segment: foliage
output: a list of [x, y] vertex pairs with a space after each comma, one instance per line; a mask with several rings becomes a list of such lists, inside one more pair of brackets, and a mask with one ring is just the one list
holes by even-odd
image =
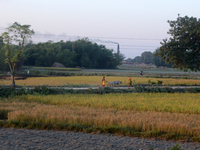
[[165, 88], [149, 87], [137, 86], [135, 88], [131, 89], [114, 89], [109, 87], [94, 89], [88, 87], [88, 89], [80, 89], [82, 90], [76, 89], [74, 90], [69, 88], [67, 89], [56, 87], [50, 87], [46, 86], [42, 85], [44, 86], [36, 86], [32, 88], [31, 89], [27, 88], [18, 87], [18, 89], [13, 89], [9, 87], [0, 87], [0, 97], [5, 97], [21, 95], [25, 95], [29, 94], [33, 95], [37, 94], [48, 95], [67, 94], [101, 94], [120, 93], [187, 93], [200, 93], [200, 88], [188, 88], [184, 89], [180, 88], [179, 89]]
[[63, 68], [49, 67], [33, 67], [33, 69], [39, 69], [50, 70], [63, 71], [81, 71], [81, 69], [79, 68]]
[[154, 147], [153, 145], [150, 149], [149, 147], [149, 150], [155, 150], [153, 149]]
[[181, 150], [180, 146], [178, 145], [180, 144], [176, 144], [175, 146], [170, 149], [171, 150]]
[[200, 36], [200, 19], [197, 20], [197, 18], [185, 16], [186, 17], [178, 17], [177, 20], [173, 21], [168, 21], [169, 24], [171, 28], [169, 30], [168, 34], [172, 35], [171, 36], [170, 40], [164, 39], [161, 43], [162, 46], [159, 48], [159, 52], [158, 55], [167, 62], [170, 63], [174, 63], [174, 67], [178, 67], [182, 70], [187, 71], [187, 69], [191, 69], [192, 71], [196, 71], [200, 70], [200, 60], [199, 62], [200, 56], [200, 42], [199, 44]]
[[[5, 53], [6, 57], [5, 62], [8, 63], [10, 69], [12, 80], [12, 86], [14, 89], [15, 85], [15, 78], [14, 80], [15, 68], [18, 61], [19, 63], [22, 53], [22, 48], [25, 43], [25, 40], [31, 37], [34, 33], [34, 31], [29, 29], [30, 27], [30, 25], [20, 25], [20, 24], [16, 22], [14, 23], [6, 29], [7, 31], [3, 33], [2, 34], [3, 42], [5, 43], [6, 51]], [[12, 57], [10, 46], [12, 42], [14, 42], [18, 44], [18, 50], [15, 50], [15, 51]]]
[[8, 112], [10, 112], [10, 110], [6, 109], [0, 109], [0, 120], [3, 120], [8, 119]]
[[157, 80], [157, 83], [160, 85], [162, 85], [163, 81], [159, 80]]
[[3, 39], [0, 35], [0, 55], [1, 53], [0, 58], [0, 70], [3, 71], [8, 71], [9, 69], [9, 67], [4, 64], [4, 62], [6, 58], [5, 54], [4, 56], [5, 52], [5, 48], [3, 48], [5, 44], [3, 43]]
[[114, 51], [112, 50], [107, 49], [104, 45], [98, 45], [95, 43], [90, 42], [89, 39], [85, 38], [86, 39], [80, 39], [76, 41], [73, 42], [69, 41], [64, 42], [62, 41], [55, 43], [50, 42], [34, 44], [30, 45], [26, 48], [24, 52], [27, 57], [24, 61], [24, 65], [31, 66], [37, 66], [50, 67], [52, 66], [54, 62], [62, 63], [65, 67], [75, 67], [77, 66], [87, 68], [96, 68], [101, 69], [116, 68], [116, 66], [120, 64], [124, 57], [122, 54], [118, 54], [112, 52]]
[[135, 63], [135, 62], [140, 63], [142, 63], [141, 58], [141, 56], [137, 56], [133, 59], [129, 58], [125, 61]]
[[155, 53], [148, 52], [146, 51], [141, 54], [141, 56], [137, 56], [133, 59], [129, 58], [125, 61], [129, 62], [136, 63], [134, 62], [141, 63], [149, 64], [151, 63], [155, 65], [157, 66], [155, 67], [159, 67], [162, 66], [171, 68], [173, 65], [174, 64], [170, 64], [166, 62], [159, 56], [158, 57], [158, 53], [159, 49], [157, 49], [153, 52]]
[[142, 53], [141, 56], [141, 62], [146, 63], [144, 64], [148, 64], [152, 63], [152, 54], [153, 53], [149, 52], [146, 51]]
[[132, 62], [136, 62], [141, 63], [141, 56], [136, 56], [133, 60]]
[[172, 68], [173, 64], [172, 63], [170, 64], [164, 61], [161, 57], [162, 56], [158, 56], [159, 49], [156, 49], [152, 55], [152, 60], [154, 65], [156, 65], [156, 67], [160, 67], [160, 66]]

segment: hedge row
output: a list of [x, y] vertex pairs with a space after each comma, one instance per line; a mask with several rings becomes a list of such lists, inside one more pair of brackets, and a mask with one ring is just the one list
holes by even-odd
[[120, 75], [116, 75], [112, 73], [98, 73], [82, 72], [75, 72], [77, 71], [71, 72], [64, 71], [48, 70], [43, 71], [39, 70], [30, 70], [30, 74], [33, 75], [43, 75], [47, 76], [45, 75], [52, 76], [106, 76], [104, 75], [109, 76], [118, 76]]
[[114, 89], [110, 87], [106, 87], [104, 88], [100, 87], [97, 89], [92, 89], [90, 88], [83, 90], [64, 89], [60, 88], [50, 88], [46, 86], [37, 86], [32, 89], [20, 88], [15, 89], [6, 87], [0, 87], [0, 97], [4, 97], [20, 95], [28, 95], [26, 94], [36, 95], [40, 94], [45, 95], [67, 94], [100, 94], [119, 93], [187, 93], [198, 93], [200, 92], [200, 88], [186, 88], [185, 89], [177, 88], [178, 89], [166, 88], [150, 87], [136, 86], [135, 88], [123, 89]]
[[33, 69], [37, 69], [48, 70], [63, 71], [82, 71], [82, 69], [80, 68], [64, 68], [50, 67], [33, 67]]

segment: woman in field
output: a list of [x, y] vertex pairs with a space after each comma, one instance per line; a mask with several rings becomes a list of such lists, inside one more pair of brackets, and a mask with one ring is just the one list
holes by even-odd
[[128, 87], [131, 86], [132, 88], [132, 81], [130, 76], [129, 80], [129, 84]]
[[105, 87], [105, 77], [103, 77], [102, 82], [102, 86]]

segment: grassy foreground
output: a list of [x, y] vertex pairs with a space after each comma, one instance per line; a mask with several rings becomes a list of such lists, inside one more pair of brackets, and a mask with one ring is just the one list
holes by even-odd
[[0, 119], [8, 118], [7, 122], [0, 122], [0, 125], [6, 127], [23, 127], [27, 128], [50, 129], [66, 130], [84, 132], [105, 133], [109, 133], [132, 136], [149, 137], [154, 137], [164, 139], [189, 139], [200, 142], [200, 104], [199, 106], [200, 98], [200, 94], [195, 94], [187, 93], [183, 94], [177, 93], [173, 94], [161, 93], [153, 94], [155, 93], [144, 93], [142, 94], [136, 93], [130, 94], [119, 94], [89, 95], [85, 94], [73, 95], [69, 94], [65, 95], [45, 96], [38, 95], [38, 96], [29, 95], [10, 98], [0, 98]]
[[[28, 78], [25, 80], [16, 80], [16, 85], [18, 85], [25, 86], [23, 85], [30, 86], [46, 85], [51, 86], [58, 86], [75, 85], [95, 85], [97, 86], [102, 85], [102, 77], [100, 76], [68, 76], [66, 77], [34, 77]], [[151, 82], [157, 83], [159, 79], [161, 82], [162, 80], [162, 84], [165, 85], [200, 85], [200, 80], [190, 79], [183, 79], [163, 78], [154, 78], [136, 77], [132, 77], [133, 84], [148, 84]], [[128, 85], [128, 81], [129, 77], [123, 77], [111, 76], [107, 76], [106, 79], [106, 81], [116, 81], [114, 80], [122, 81], [122, 85]], [[10, 85], [12, 81], [8, 80], [0, 80], [0, 85]]]

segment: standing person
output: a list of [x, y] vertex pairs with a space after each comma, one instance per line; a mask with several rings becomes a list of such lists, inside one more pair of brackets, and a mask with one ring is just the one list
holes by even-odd
[[132, 88], [132, 81], [130, 76], [129, 80], [129, 84], [128, 87], [131, 86]]
[[105, 87], [105, 77], [103, 77], [102, 82], [102, 86]]
[[140, 75], [143, 76], [143, 71], [142, 72], [141, 70]]

